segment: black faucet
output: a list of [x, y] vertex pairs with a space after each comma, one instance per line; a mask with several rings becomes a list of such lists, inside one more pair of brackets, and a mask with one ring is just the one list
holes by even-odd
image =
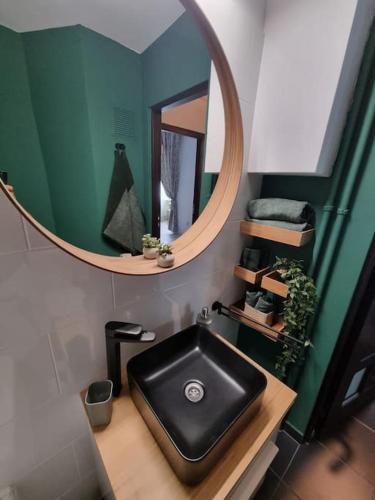
[[145, 342], [153, 342], [156, 336], [155, 333], [143, 330], [142, 326], [137, 324], [112, 321], [105, 324], [106, 343], [107, 365], [108, 379], [113, 382], [113, 394], [116, 398], [120, 392], [122, 387], [121, 378], [121, 360], [120, 343]]

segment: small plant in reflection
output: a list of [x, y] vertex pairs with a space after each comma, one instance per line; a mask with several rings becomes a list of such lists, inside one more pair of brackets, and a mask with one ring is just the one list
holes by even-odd
[[173, 253], [170, 245], [162, 243], [160, 243], [159, 246], [159, 255], [163, 257], [168, 256], [166, 255], [170, 255]]
[[173, 254], [172, 250], [170, 245], [162, 243], [161, 242], [158, 248], [158, 257], [157, 261], [159, 266], [162, 267], [166, 268], [171, 267], [174, 265], [175, 257]]
[[150, 235], [152, 234], [145, 234], [142, 238], [143, 247], [146, 248], [159, 248], [160, 244], [160, 240], [157, 238]]

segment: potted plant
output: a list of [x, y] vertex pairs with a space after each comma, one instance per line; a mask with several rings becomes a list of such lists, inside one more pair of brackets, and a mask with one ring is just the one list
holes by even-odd
[[172, 267], [174, 263], [175, 258], [172, 252], [170, 245], [161, 243], [159, 246], [158, 250], [158, 254], [157, 261], [159, 266], [165, 268]]
[[284, 379], [287, 374], [287, 368], [292, 364], [303, 359], [305, 348], [311, 346], [309, 326], [309, 321], [314, 313], [317, 302], [317, 294], [315, 285], [313, 279], [305, 274], [301, 261], [292, 260], [277, 257], [273, 267], [280, 273], [280, 279], [288, 284], [288, 293], [286, 299], [283, 304], [283, 310], [282, 314], [284, 323], [284, 328], [283, 333], [293, 339], [297, 339], [300, 343], [301, 349], [289, 343], [284, 344], [281, 354], [278, 356], [275, 367], [279, 378]]
[[145, 234], [142, 239], [143, 245], [143, 252], [144, 258], [149, 259], [156, 259], [158, 255], [159, 246], [160, 244], [160, 240], [155, 237], [152, 237], [151, 234]]

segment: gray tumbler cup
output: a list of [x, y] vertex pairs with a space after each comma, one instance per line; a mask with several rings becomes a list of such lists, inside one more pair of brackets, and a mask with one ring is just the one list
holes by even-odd
[[85, 404], [89, 420], [92, 426], [106, 425], [110, 422], [112, 413], [112, 398], [113, 384], [111, 380], [103, 380], [105, 381], [95, 382], [90, 385], [86, 393]]

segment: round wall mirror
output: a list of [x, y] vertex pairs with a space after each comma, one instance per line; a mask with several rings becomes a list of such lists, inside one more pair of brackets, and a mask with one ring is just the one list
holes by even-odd
[[148, 233], [171, 246], [176, 257], [175, 268], [183, 265], [204, 250], [220, 231], [234, 202], [242, 166], [242, 131], [238, 101], [229, 67], [213, 31], [196, 3], [191, 0], [131, 0], [98, 2], [50, 0], [47, 5], [37, 0], [6, 0], [0, 6], [0, 59], [2, 77], [0, 84], [0, 155], [1, 187], [26, 218], [47, 237], [66, 251], [87, 262], [105, 269], [126, 274], [155, 274], [164, 270], [142, 256], [142, 236]]

